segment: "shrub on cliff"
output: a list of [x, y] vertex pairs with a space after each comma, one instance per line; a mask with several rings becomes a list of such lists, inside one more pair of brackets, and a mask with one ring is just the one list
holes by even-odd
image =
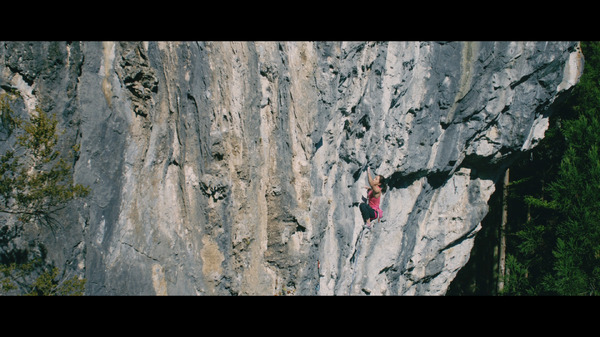
[[[82, 293], [85, 281], [76, 278], [60, 279], [57, 268], [43, 264], [43, 258], [29, 258], [27, 250], [19, 247], [12, 241], [20, 236], [23, 226], [36, 222], [53, 230], [60, 224], [56, 216], [57, 212], [66, 207], [71, 200], [88, 195], [89, 189], [79, 184], [74, 184], [70, 165], [57, 149], [60, 133], [57, 128], [57, 117], [49, 115], [38, 107], [28, 120], [15, 116], [10, 105], [18, 98], [18, 94], [4, 93], [0, 97], [1, 120], [3, 131], [7, 136], [8, 148], [0, 157], [0, 212], [13, 215], [17, 218], [12, 224], [2, 227], [3, 237], [0, 258], [0, 291], [19, 289], [18, 293], [46, 295], [59, 294], [75, 294]], [[70, 156], [76, 155], [78, 148], [73, 148]]]

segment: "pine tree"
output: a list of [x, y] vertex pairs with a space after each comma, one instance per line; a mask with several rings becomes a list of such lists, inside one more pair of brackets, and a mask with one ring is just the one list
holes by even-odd
[[[507, 260], [508, 269], [519, 271], [508, 279], [507, 294], [598, 295], [600, 291], [600, 84], [600, 42], [581, 43], [586, 62], [584, 72], [573, 93], [571, 104], [555, 121], [540, 149], [532, 152], [540, 156], [542, 166], [536, 167], [530, 163], [524, 167], [534, 167], [534, 173], [512, 184], [515, 199], [521, 199], [529, 214], [528, 219], [514, 231], [514, 246]], [[561, 160], [555, 160], [557, 154]], [[544, 164], [549, 168], [544, 170]]]
[[[9, 100], [7, 95], [0, 97], [2, 112], [11, 127], [11, 131], [17, 131], [17, 147], [19, 152], [18, 156], [15, 150], [7, 150], [0, 158], [0, 212], [16, 214], [22, 222], [37, 221], [50, 227], [57, 223], [53, 216], [56, 212], [65, 207], [70, 200], [88, 195], [89, 189], [79, 184], [73, 184], [71, 169], [65, 159], [56, 148], [59, 137], [56, 116], [48, 116], [41, 108], [36, 108], [36, 113], [31, 116], [29, 121], [12, 116]], [[73, 152], [79, 150], [73, 147]]]
[[556, 274], [548, 278], [545, 286], [559, 294], [568, 295], [600, 294], [600, 156], [599, 151], [600, 141], [600, 64], [600, 43], [583, 44], [587, 70], [582, 77], [578, 93], [578, 101], [574, 108], [579, 118], [565, 122], [564, 133], [568, 147], [561, 162], [558, 179], [550, 185], [550, 189], [557, 209], [561, 215], [561, 221], [556, 230], [557, 241], [554, 253]]
[[[0, 120], [3, 133], [7, 135], [7, 145], [13, 145], [0, 156], [0, 212], [14, 215], [18, 218], [10, 230], [8, 225], [1, 228], [3, 242], [19, 235], [23, 226], [35, 222], [46, 226], [54, 231], [60, 223], [57, 219], [56, 213], [66, 207], [71, 200], [85, 196], [89, 193], [89, 188], [73, 183], [72, 170], [66, 159], [76, 154], [78, 148], [74, 147], [70, 155], [64, 157], [57, 149], [60, 133], [57, 127], [58, 121], [55, 115], [49, 115], [38, 107], [28, 120], [14, 116], [10, 105], [18, 98], [18, 94], [4, 93], [0, 97]], [[68, 278], [59, 274], [58, 268], [45, 264], [42, 258], [29, 259], [28, 254], [15, 253], [14, 249], [7, 251], [3, 246], [0, 267], [0, 292], [6, 292], [17, 289], [19, 293], [34, 295], [82, 294], [85, 281], [75, 277]]]

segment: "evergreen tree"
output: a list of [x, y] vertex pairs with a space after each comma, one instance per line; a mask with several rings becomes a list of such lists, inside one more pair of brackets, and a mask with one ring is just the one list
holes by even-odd
[[2, 104], [2, 113], [17, 133], [17, 147], [21, 152], [18, 156], [14, 150], [8, 150], [0, 158], [0, 212], [15, 214], [24, 222], [35, 220], [52, 227], [55, 222], [52, 216], [59, 210], [65, 207], [70, 200], [87, 195], [88, 189], [79, 184], [73, 184], [71, 169], [56, 147], [59, 137], [56, 116], [49, 116], [42, 110], [37, 108], [36, 113], [28, 120], [12, 117], [10, 106], [5, 97]]
[[600, 294], [600, 156], [598, 151], [600, 144], [600, 88], [599, 84], [600, 64], [600, 43], [584, 44], [583, 52], [586, 57], [586, 71], [582, 77], [578, 90], [578, 102], [573, 108], [579, 118], [565, 122], [564, 133], [568, 147], [561, 162], [558, 179], [549, 186], [554, 202], [552, 206], [560, 212], [561, 220], [556, 230], [557, 243], [554, 251], [555, 263], [555, 273], [546, 278], [546, 286], [549, 290], [564, 295]]
[[[510, 272], [507, 277], [505, 294], [599, 295], [600, 291], [600, 83], [600, 42], [581, 42], [582, 50], [586, 60], [585, 68], [579, 83], [575, 87], [570, 105], [558, 117], [539, 150], [533, 150], [543, 164], [537, 167], [534, 162], [522, 166], [535, 169], [511, 184], [513, 198], [523, 201], [521, 209], [527, 209], [527, 216], [524, 222], [522, 217], [515, 222], [523, 224], [514, 230], [513, 250], [507, 259], [507, 265]], [[557, 154], [561, 157], [560, 161], [555, 160]]]
[[[38, 107], [28, 120], [14, 116], [10, 105], [18, 98], [18, 94], [4, 93], [0, 97], [0, 120], [3, 133], [7, 136], [8, 149], [0, 157], [0, 212], [16, 216], [18, 220], [11, 225], [6, 225], [1, 228], [0, 253], [0, 293], [15, 290], [19, 293], [34, 295], [62, 295], [83, 293], [85, 280], [80, 280], [76, 277], [67, 278], [59, 274], [58, 268], [45, 264], [43, 256], [31, 259], [28, 253], [14, 248], [5, 249], [11, 239], [20, 236], [22, 227], [33, 222], [48, 226], [53, 232], [59, 223], [56, 217], [57, 212], [66, 207], [70, 200], [88, 195], [89, 189], [79, 184], [74, 184], [71, 169], [65, 158], [56, 148], [61, 134], [58, 130], [56, 116], [48, 114]], [[70, 158], [79, 150], [75, 147]]]

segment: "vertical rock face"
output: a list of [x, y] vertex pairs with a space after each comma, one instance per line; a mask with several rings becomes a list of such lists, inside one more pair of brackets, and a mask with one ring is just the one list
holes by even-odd
[[[89, 186], [93, 192], [63, 215], [64, 227], [54, 238], [47, 233], [48, 257], [87, 279], [86, 294], [443, 294], [460, 268], [466, 263], [495, 182], [502, 170], [516, 155], [533, 147], [543, 137], [554, 102], [578, 81], [584, 64], [577, 42], [396, 42], [374, 43], [350, 42], [217, 42], [205, 43], [139, 42], [32, 43], [4, 42], [1, 52], [2, 90], [19, 90], [22, 114], [36, 106], [60, 116], [64, 147], [79, 143], [81, 151], [74, 165], [74, 181]], [[362, 220], [357, 206], [366, 195], [366, 165], [388, 178], [389, 187], [382, 199], [383, 219], [361, 235]]]

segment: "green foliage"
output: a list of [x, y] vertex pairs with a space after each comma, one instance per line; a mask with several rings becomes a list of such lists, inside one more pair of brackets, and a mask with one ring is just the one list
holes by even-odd
[[[53, 232], [60, 223], [56, 218], [56, 213], [67, 206], [72, 199], [86, 196], [89, 192], [89, 188], [73, 183], [71, 168], [67, 161], [73, 159], [79, 149], [75, 146], [67, 156], [63, 156], [57, 149], [61, 133], [57, 129], [58, 120], [55, 115], [49, 115], [38, 107], [28, 120], [14, 116], [11, 105], [19, 96], [9, 93], [0, 95], [0, 117], [1, 126], [10, 139], [5, 144], [13, 146], [0, 157], [0, 212], [16, 215], [17, 219], [15, 233], [20, 233], [19, 228], [29, 223], [36, 222], [49, 227]], [[75, 277], [68, 278], [64, 275], [59, 275], [59, 268], [47, 266], [41, 258], [23, 261], [6, 262], [11, 257], [2, 256], [3, 260], [8, 264], [0, 264], [0, 293], [13, 293], [31, 295], [82, 295], [86, 281]], [[3, 238], [4, 242], [11, 239]]]
[[[59, 269], [55, 267], [45, 267], [41, 259], [35, 259], [23, 264], [19, 264], [13, 263], [9, 265], [0, 265], [0, 293], [9, 293], [14, 290], [19, 289], [26, 295], [31, 296], [60, 296], [83, 295], [86, 281], [75, 276], [70, 278], [66, 278], [59, 275]], [[33, 276], [39, 273], [37, 277]]]
[[[42, 110], [37, 107], [35, 115], [31, 116], [30, 120], [25, 120], [12, 116], [8, 96], [3, 96], [1, 100], [2, 113], [13, 127], [12, 131], [17, 132], [17, 148], [19, 155], [13, 150], [8, 150], [0, 158], [0, 212], [17, 214], [22, 222], [34, 220], [52, 228], [57, 222], [53, 217], [56, 212], [66, 206], [69, 201], [75, 198], [86, 196], [89, 192], [89, 188], [73, 183], [71, 169], [65, 159], [56, 148], [59, 137], [56, 116], [49, 116]], [[70, 156], [74, 156], [77, 149], [74, 148]]]
[[527, 205], [537, 209], [541, 209], [554, 210], [558, 208], [558, 207], [557, 203], [553, 200], [549, 201], [536, 197], [529, 195], [525, 195], [523, 198], [524, 203]]
[[[540, 150], [534, 150], [548, 170], [536, 169], [527, 177], [520, 180], [533, 180], [527, 191], [514, 184], [512, 191], [513, 198], [523, 201], [521, 208], [527, 207], [528, 219], [518, 221], [513, 233], [512, 255], [507, 263], [511, 275], [507, 280], [507, 294], [600, 295], [600, 81], [600, 42], [581, 43], [586, 62], [584, 73], [574, 90], [570, 107], [558, 116], [558, 121], [549, 131]], [[513, 210], [520, 207], [513, 204]], [[544, 175], [541, 179], [536, 174]]]
[[17, 122], [12, 115], [12, 110], [10, 106], [10, 103], [17, 99], [17, 95], [12, 95], [8, 93], [0, 94], [0, 124], [3, 128], [9, 132], [9, 135], [16, 126]]
[[502, 295], [510, 294], [513, 295], [531, 295], [531, 294], [528, 276], [528, 270], [525, 265], [518, 261], [516, 257], [510, 254], [507, 254], [506, 259], [506, 267], [508, 271], [504, 280], [506, 286]]

